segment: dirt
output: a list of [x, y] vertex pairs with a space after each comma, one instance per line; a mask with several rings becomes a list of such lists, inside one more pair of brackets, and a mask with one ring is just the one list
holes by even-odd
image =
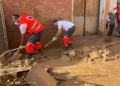
[[[101, 48], [105, 45], [109, 44], [111, 43], [105, 43], [103, 37], [95, 36], [88, 37], [88, 36], [86, 37], [74, 37], [73, 41], [73, 45], [71, 49], [70, 47], [70, 51], [68, 51], [68, 55], [63, 55], [62, 46], [52, 49], [48, 49], [44, 52], [46, 56], [46, 58], [40, 58], [40, 60], [38, 62], [42, 64], [47, 65], [53, 68], [53, 72], [56, 74], [58, 74], [54, 76], [62, 79], [64, 79], [63, 80], [59, 82], [58, 86], [120, 86], [120, 69], [119, 71], [120, 65], [120, 53], [119, 55], [120, 50], [119, 45], [120, 47], [120, 43], [118, 43], [111, 45], [108, 47]], [[113, 42], [119, 41], [119, 38], [114, 37], [112, 41]], [[37, 57], [39, 57], [38, 55]]]
[[[120, 86], [120, 63], [120, 53], [119, 55], [120, 50], [119, 45], [120, 47], [119, 38], [115, 37], [113, 39], [111, 43], [108, 43], [104, 42], [104, 37], [98, 36], [91, 36], [81, 37], [75, 36], [77, 37], [73, 37], [73, 44], [72, 46], [67, 53], [67, 55], [64, 55], [63, 52], [63, 48], [61, 45], [61, 43], [58, 47], [54, 48], [50, 48], [44, 49], [44, 55], [42, 56], [38, 54], [34, 55], [33, 58], [40, 64], [50, 68], [49, 72], [58, 82], [58, 86]], [[114, 43], [115, 42], [117, 43]]]

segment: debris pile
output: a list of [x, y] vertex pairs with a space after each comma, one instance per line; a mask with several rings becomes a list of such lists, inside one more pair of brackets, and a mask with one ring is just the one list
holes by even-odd
[[67, 54], [62, 56], [62, 59], [64, 59], [68, 61], [79, 60], [84, 60], [86, 62], [92, 62], [93, 63], [103, 61], [107, 61], [114, 60], [120, 58], [120, 54], [114, 55], [116, 56], [111, 56], [110, 54], [110, 50], [109, 50], [106, 48], [100, 48], [100, 46], [92, 46], [90, 47], [85, 47], [81, 49], [76, 49], [68, 51]]
[[51, 68], [50, 70], [49, 67], [44, 65], [40, 65], [40, 64], [34, 61], [34, 59], [30, 59], [32, 60], [19, 60], [15, 62], [12, 62], [10, 65], [6, 66], [5, 67], [0, 69], [0, 84], [1, 84], [0, 86], [31, 86], [29, 85], [37, 86], [41, 84], [43, 85], [41, 86], [56, 86], [57, 83], [56, 80], [48, 73], [51, 72]]
[[[34, 59], [30, 60], [20, 60], [13, 62], [7, 66], [3, 67], [0, 67], [0, 76], [1, 82], [3, 85], [4, 86], [16, 86], [22, 83], [22, 85], [24, 80], [22, 79], [27, 75], [25, 74], [29, 72], [28, 71], [32, 68], [32, 65], [34, 65], [33, 60]], [[20, 77], [18, 77], [19, 74]], [[22, 86], [21, 84], [20, 86]]]

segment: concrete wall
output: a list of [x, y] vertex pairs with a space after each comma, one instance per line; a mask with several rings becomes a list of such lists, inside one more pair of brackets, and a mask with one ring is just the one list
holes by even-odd
[[73, 21], [75, 24], [77, 29], [74, 34], [75, 35], [83, 35], [84, 23], [84, 0], [73, 0]]
[[[5, 15], [6, 24], [7, 28], [8, 40], [10, 48], [14, 48], [19, 46], [20, 42], [20, 33], [18, 27], [17, 27], [10, 21], [9, 16], [14, 13], [17, 13], [21, 15], [28, 14], [29, 14], [37, 18], [38, 21], [42, 24], [43, 24], [45, 29], [44, 34], [41, 41], [42, 41], [43, 44], [47, 43], [55, 33], [56, 32], [56, 28], [51, 25], [51, 21], [54, 19], [64, 19], [69, 20], [71, 21], [73, 17], [73, 22], [76, 24], [77, 29], [75, 33], [77, 35], [81, 35], [83, 34], [84, 20], [86, 21], [85, 23], [85, 29], [86, 33], [96, 33], [98, 28], [98, 18], [99, 20], [99, 31], [103, 33], [104, 33], [104, 25], [106, 20], [106, 16], [110, 9], [114, 8], [117, 1], [118, 0], [100, 0], [100, 5], [101, 3], [100, 10], [99, 12], [99, 0], [86, 0], [86, 20], [84, 18], [84, 0], [57, 0], [59, 1], [53, 0], [3, 0], [3, 4]], [[62, 38], [60, 41], [54, 44], [55, 45], [60, 45], [62, 42]], [[72, 13], [72, 3], [73, 5], [73, 9], [74, 9]], [[73, 1], [74, 3], [71, 2]], [[100, 15], [99, 13], [100, 11]], [[99, 15], [99, 19], [98, 17]], [[73, 13], [73, 16], [72, 15]]]
[[97, 31], [98, 27], [99, 15], [99, 0], [86, 0], [86, 16], [85, 25], [85, 29], [86, 35], [88, 33], [93, 34], [97, 33], [98, 29]]
[[98, 27], [99, 13], [99, 0], [85, 0], [87, 1], [83, 0], [73, 0], [73, 6], [74, 4], [73, 8], [74, 6], [73, 11], [73, 20], [75, 24], [77, 29], [75, 33], [75, 35], [83, 35], [84, 32], [87, 36], [88, 32], [90, 34], [94, 34], [98, 31]]
[[[19, 29], [10, 21], [9, 16], [14, 13], [21, 14], [19, 15], [29, 14], [35, 16], [40, 23], [44, 25], [44, 34], [41, 41], [42, 41], [43, 44], [47, 43], [55, 33], [56, 32], [56, 28], [51, 25], [51, 21], [54, 19], [63, 19], [70, 20], [71, 22], [72, 16], [72, 0], [3, 0], [3, 3], [5, 15], [6, 24], [7, 28], [8, 40], [10, 48], [14, 48], [19, 46], [20, 42], [20, 37], [21, 39]], [[59, 45], [62, 40], [58, 42], [53, 45]]]

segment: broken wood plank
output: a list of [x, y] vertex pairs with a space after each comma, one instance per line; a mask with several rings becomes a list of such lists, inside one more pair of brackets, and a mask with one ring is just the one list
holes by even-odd
[[0, 58], [1, 65], [3, 66], [3, 67], [8, 65], [8, 61], [5, 56], [4, 56]]
[[[7, 74], [11, 74], [11, 75], [15, 73], [24, 71], [31, 70], [31, 67], [26, 67], [22, 68], [17, 68], [13, 69], [13, 71], [9, 71], [8, 73], [0, 74], [0, 76], [7, 75]], [[12, 69], [1, 69], [0, 71], [9, 70], [10, 70]]]
[[[37, 63], [33, 66], [32, 70], [28, 73], [27, 77], [25, 78], [26, 81], [28, 81], [28, 82], [33, 82], [38, 84], [34, 84], [34, 86], [56, 86], [57, 84], [56, 80], [50, 75], [41, 67], [40, 64]], [[33, 85], [32, 86], [33, 86]]]

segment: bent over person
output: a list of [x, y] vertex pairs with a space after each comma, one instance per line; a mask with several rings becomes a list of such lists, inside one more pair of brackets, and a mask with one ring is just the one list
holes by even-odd
[[28, 42], [27, 41], [26, 51], [27, 55], [26, 53], [26, 59], [31, 59], [32, 53], [33, 55], [34, 48], [36, 49], [41, 53], [43, 52], [41, 50], [42, 46], [40, 42], [40, 38], [43, 32], [43, 25], [42, 25], [33, 17], [29, 15], [25, 15], [21, 16], [17, 14], [13, 14], [11, 17], [13, 23], [14, 22], [15, 25], [18, 25], [21, 33], [22, 39], [21, 40], [21, 44], [19, 48], [21, 48], [23, 46], [25, 39], [26, 34], [30, 36]]
[[62, 33], [62, 29], [66, 31], [66, 34], [65, 34], [63, 39], [64, 43], [64, 50], [68, 50], [68, 49], [72, 44], [72, 35], [76, 29], [74, 24], [71, 22], [64, 20], [63, 21], [59, 20], [54, 20], [52, 21], [53, 25], [54, 25], [58, 27], [58, 31], [54, 37], [51, 39], [54, 41], [56, 41], [61, 34]]

